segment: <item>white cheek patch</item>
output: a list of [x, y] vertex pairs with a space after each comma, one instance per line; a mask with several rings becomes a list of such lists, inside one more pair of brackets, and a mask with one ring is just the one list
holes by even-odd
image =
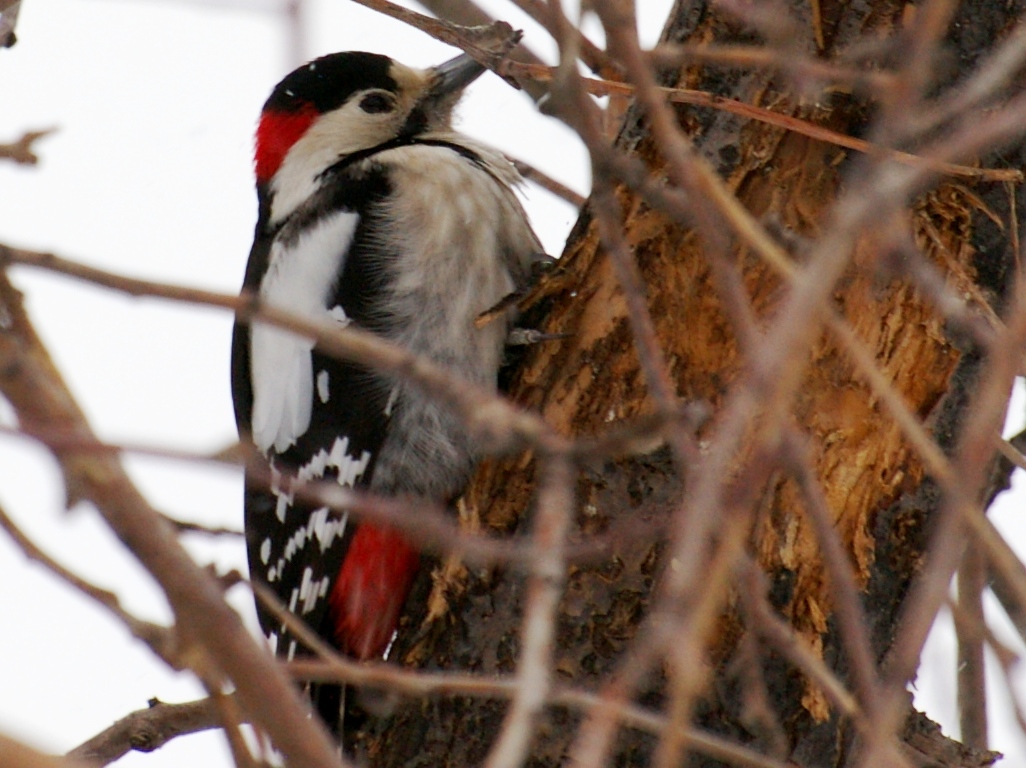
[[[252, 431], [255, 445], [265, 453], [273, 447], [279, 453], [288, 449], [309, 426], [315, 388], [312, 361], [313, 340], [257, 322], [251, 326], [251, 377], [253, 392]], [[321, 221], [289, 248], [275, 242], [272, 246], [268, 270], [260, 284], [259, 295], [268, 304], [293, 313], [313, 318], [324, 316], [328, 297], [340, 272], [360, 216], [351, 212], [339, 212]]]
[[401, 109], [393, 112], [370, 114], [359, 108], [360, 95], [356, 94], [343, 106], [318, 117], [299, 140], [290, 147], [271, 181], [272, 200], [270, 221], [274, 223], [282, 221], [320, 188], [322, 173], [348, 154], [372, 147], [398, 134], [405, 116], [405, 111]]

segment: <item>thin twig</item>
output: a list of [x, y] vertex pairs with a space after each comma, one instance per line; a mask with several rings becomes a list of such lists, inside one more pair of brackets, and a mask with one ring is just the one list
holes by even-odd
[[[357, 662], [336, 652], [299, 618], [287, 610], [274, 593], [262, 584], [252, 582], [251, 586], [257, 598], [264, 607], [309, 649], [318, 657], [317, 661], [300, 659], [289, 663], [288, 668], [297, 679], [315, 682], [328, 682], [382, 688], [409, 696], [446, 695], [463, 695], [481, 698], [512, 699], [520, 688], [520, 676], [485, 678], [476, 674], [445, 672], [420, 672], [381, 662]], [[685, 736], [696, 750], [712, 758], [751, 768], [784, 768], [780, 762], [758, 754], [750, 749], [697, 729], [688, 727]], [[664, 733], [668, 725], [666, 718], [652, 711], [628, 702], [617, 703], [617, 717], [630, 726], [655, 734]], [[547, 704], [568, 706], [587, 711], [608, 704], [592, 692], [556, 685], [547, 696]]]
[[6, 768], [96, 768], [96, 763], [86, 762], [69, 757], [65, 758], [45, 754], [0, 733], [0, 764]]
[[[439, 20], [409, 10], [387, 0], [351, 0], [354, 2], [401, 21], [447, 44], [460, 48], [480, 63], [498, 73], [498, 64], [507, 53], [524, 62], [540, 65], [541, 59], [520, 42], [519, 33], [515, 34], [508, 24], [496, 21], [469, 0], [418, 0], [421, 5], [437, 15]], [[529, 79], [522, 82], [506, 79], [518, 88], [522, 88], [536, 100], [544, 95], [544, 88]], [[495, 40], [504, 36], [514, 45], [502, 45], [497, 52]]]
[[39, 425], [33, 425], [31, 431], [23, 427], [0, 425], [0, 434], [35, 441], [57, 451], [94, 452], [114, 455], [121, 454], [131, 454], [183, 462], [210, 463], [239, 466], [244, 462], [239, 442], [234, 443], [213, 453], [202, 452], [155, 446], [147, 444], [127, 442], [107, 442], [98, 440], [94, 437], [73, 433], [66, 428], [45, 428]]
[[587, 199], [565, 185], [541, 171], [534, 166], [520, 159], [509, 158], [517, 170], [526, 180], [533, 182], [577, 208], [582, 208]]
[[179, 669], [183, 666], [178, 658], [177, 644], [173, 631], [165, 627], [139, 619], [123, 608], [117, 595], [90, 583], [61, 565], [36, 546], [17, 526], [2, 507], [0, 507], [0, 525], [28, 559], [39, 564], [77, 591], [103, 607], [123, 623], [133, 636], [145, 643], [155, 654], [173, 668]]
[[994, 445], [1002, 455], [1018, 468], [1026, 470], [1026, 456], [1014, 445], [1009, 441], [1001, 437], [999, 432], [994, 434]]
[[[907, 166], [945, 175], [990, 182], [1021, 182], [1025, 176], [1018, 169], [978, 168], [932, 158], [923, 154], [913, 154], [840, 133], [802, 119], [700, 90], [655, 86], [657, 91], [669, 102], [704, 107], [726, 112], [787, 130], [820, 141], [896, 162]], [[550, 82], [554, 76], [552, 69], [543, 65], [531, 65], [505, 60], [498, 71], [502, 74], [517, 77], [519, 82], [532, 77], [540, 83]], [[628, 83], [588, 78], [582, 78], [589, 92], [597, 96], [617, 95], [627, 97], [635, 96], [635, 87]]]
[[[580, 59], [595, 73], [602, 73], [616, 68], [615, 64], [610, 58], [607, 53], [596, 45], [578, 30], [578, 46]], [[511, 0], [512, 3], [548, 31], [558, 41], [560, 35], [558, 25], [553, 22], [551, 9], [541, 0]]]
[[[900, 631], [888, 654], [885, 665], [890, 690], [879, 716], [895, 728], [900, 721], [905, 686], [914, 673], [925, 641], [937, 613], [947, 598], [948, 586], [960, 562], [967, 543], [964, 532], [967, 528], [976, 538], [974, 545], [983, 546], [993, 566], [1017, 593], [1017, 603], [1026, 606], [1026, 587], [1016, 569], [1018, 559], [1003, 550], [1001, 538], [973, 503], [974, 495], [983, 487], [987, 468], [993, 455], [993, 437], [1003, 420], [1013, 380], [1018, 370], [1018, 353], [1026, 342], [1026, 287], [1019, 278], [1012, 292], [1012, 304], [1005, 328], [998, 332], [994, 350], [980, 376], [977, 394], [972, 403], [955, 452], [958, 481], [943, 485], [944, 493], [927, 550], [927, 563], [917, 576], [904, 603], [899, 622]], [[877, 756], [868, 750], [863, 765], [872, 765]]]
[[[973, 630], [963, 629], [963, 631], [975, 631], [991, 650], [1002, 670], [1007, 687], [1007, 693], [1010, 700], [1017, 724], [1022, 732], [1026, 733], [1026, 714], [1012, 683], [1017, 676], [1015, 669], [1021, 662], [1021, 657], [997, 639], [987, 622], [977, 624]], [[960, 626], [968, 624], [970, 620], [963, 612], [958, 604], [949, 599], [947, 605], [954, 621], [957, 633]]]
[[147, 708], [134, 711], [119, 720], [106, 729], [69, 752], [67, 757], [90, 762], [94, 765], [105, 766], [119, 759], [131, 751], [152, 752], [177, 737], [221, 727], [215, 703], [209, 698], [191, 702], [176, 704], [162, 702], [155, 699], [151, 700]]
[[220, 691], [213, 691], [208, 688], [208, 692], [212, 701], [235, 764], [236, 768], [258, 768], [258, 763], [252, 754], [242, 732], [241, 726], [245, 723], [245, 718], [235, 697]]
[[34, 146], [37, 141], [56, 132], [56, 127], [41, 130], [25, 132], [19, 139], [14, 142], [6, 144], [0, 144], [0, 159], [8, 159], [18, 164], [37, 165], [40, 159], [34, 150]]
[[855, 683], [864, 711], [872, 713], [878, 705], [880, 694], [880, 683], [868, 630], [868, 622], [860, 597], [860, 590], [851, 571], [850, 559], [835, 528], [827, 500], [812, 465], [808, 446], [800, 433], [793, 429], [786, 434], [783, 447], [792, 473], [801, 489], [821, 553], [821, 558], [830, 579], [831, 591], [836, 600], [836, 609], [843, 645], [853, 670]]
[[753, 561], [746, 567], [747, 575], [742, 582], [745, 588], [739, 590], [741, 602], [745, 610], [745, 615], [752, 622], [751, 627], [774, 651], [780, 654], [819, 685], [834, 704], [847, 716], [862, 720], [864, 715], [856, 699], [845, 687], [843, 683], [818, 655], [805, 644], [795, 632], [793, 627], [773, 613], [766, 597], [765, 577]]
[[846, 85], [853, 89], [876, 93], [887, 90], [893, 84], [894, 76], [887, 72], [847, 66], [804, 56], [796, 56], [794, 50], [780, 50], [763, 46], [704, 43], [691, 43], [660, 44], [647, 53], [653, 67], [659, 68], [679, 67], [683, 64], [692, 62], [748, 69], [760, 67], [780, 71], [797, 81], [799, 89], [803, 89], [803, 81], [814, 80]]
[[974, 542], [968, 547], [958, 571], [958, 605], [964, 621], [956, 622], [956, 636], [958, 644], [958, 662], [957, 666], [958, 704], [961, 741], [968, 747], [986, 751], [988, 744], [987, 687], [985, 674], [984, 639], [980, 628], [986, 624], [983, 603], [983, 592], [986, 586], [986, 568], [980, 546]]
[[224, 308], [234, 311], [241, 322], [260, 321], [315, 340], [318, 349], [327, 354], [365, 364], [381, 372], [391, 374], [420, 387], [452, 408], [485, 451], [511, 452], [525, 445], [533, 445], [556, 451], [565, 450], [565, 441], [554, 433], [540, 417], [518, 408], [488, 389], [463, 380], [428, 359], [414, 354], [371, 333], [350, 327], [340, 328], [335, 322], [306, 318], [263, 303], [252, 295], [237, 296], [127, 277], [48, 254], [13, 248], [0, 243], [0, 268], [6, 264], [21, 264], [63, 274], [135, 296], [151, 296], [192, 304]]
[[[380, 496], [362, 489], [342, 487], [335, 482], [310, 480], [294, 487], [296, 497], [334, 511], [344, 511], [355, 518], [384, 524], [412, 535], [421, 551], [458, 556], [469, 565], [482, 566], [504, 565], [527, 570], [536, 557], [533, 543], [493, 537], [481, 532], [469, 532], [456, 525], [444, 507], [431, 500]], [[113, 444], [61, 430], [34, 429], [30, 432], [0, 425], [0, 432], [36, 441], [56, 451], [117, 454], [130, 453], [182, 461], [238, 465], [245, 463], [247, 456], [238, 444], [214, 455], [124, 443]], [[576, 441], [568, 446], [570, 456], [579, 461], [592, 461], [635, 453], [651, 453], [663, 440], [660, 434], [679, 423], [662, 424], [653, 418], [640, 418], [637, 423], [617, 425], [606, 435]], [[590, 536], [586, 541], [566, 545], [567, 562], [582, 564], [606, 558], [612, 542], [657, 535], [659, 528], [632, 523], [614, 527], [603, 534]], [[242, 531], [232, 528], [210, 526], [178, 519], [161, 512], [161, 516], [179, 532], [218, 536], [242, 536]], [[251, 455], [250, 478], [270, 487], [271, 477], [269, 469], [261, 457]], [[703, 414], [682, 413], [680, 424], [691, 423]], [[418, 515], [408, 514], [411, 504], [416, 504]]]
[[552, 686], [553, 658], [558, 610], [566, 578], [565, 546], [574, 512], [574, 477], [566, 455], [543, 455], [539, 464], [541, 473], [532, 536], [537, 554], [528, 577], [520, 638], [520, 653], [517, 665], [517, 687], [500, 732], [485, 761], [485, 768], [517, 768], [524, 763], [534, 732], [535, 723], [548, 697]]

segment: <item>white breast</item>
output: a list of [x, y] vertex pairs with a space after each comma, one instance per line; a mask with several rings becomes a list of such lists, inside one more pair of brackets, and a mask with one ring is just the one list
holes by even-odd
[[[311, 357], [314, 340], [256, 322], [251, 329], [251, 368], [253, 392], [252, 432], [255, 445], [265, 453], [272, 447], [279, 453], [291, 446], [309, 427], [313, 398], [315, 393]], [[328, 301], [359, 220], [359, 215], [351, 212], [338, 212], [324, 219], [300, 237], [296, 243], [287, 247], [277, 241], [272, 245], [268, 269], [260, 284], [259, 295], [268, 304], [300, 315], [320, 317], [326, 314]]]
[[[478, 329], [474, 320], [515, 288], [514, 273], [526, 272], [528, 259], [540, 249], [503, 174], [516, 175], [494, 152], [473, 147], [488, 167], [488, 171], [445, 147], [417, 144], [382, 152], [377, 160], [388, 167], [392, 193], [381, 206], [394, 256], [385, 267], [388, 284], [376, 309], [388, 339], [445, 367], [463, 379], [494, 388], [502, 352], [507, 323], [499, 321]], [[371, 486], [383, 493], [409, 493], [446, 500], [465, 483], [474, 463], [474, 449], [461, 423], [445, 405], [414, 387], [402, 385], [390, 400], [390, 430], [376, 460]]]

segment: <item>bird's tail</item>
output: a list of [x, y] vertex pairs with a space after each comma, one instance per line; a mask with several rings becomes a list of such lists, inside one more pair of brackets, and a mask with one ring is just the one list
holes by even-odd
[[346, 706], [345, 686], [332, 683], [310, 683], [309, 688], [309, 693], [312, 705], [335, 739], [341, 744], [342, 740]]

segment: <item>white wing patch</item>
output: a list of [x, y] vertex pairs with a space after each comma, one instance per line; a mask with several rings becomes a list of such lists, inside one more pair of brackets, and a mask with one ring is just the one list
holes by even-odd
[[[288, 449], [309, 427], [315, 385], [311, 359], [313, 340], [257, 322], [251, 328], [251, 374], [253, 393], [252, 431], [255, 445], [265, 453], [272, 447], [279, 453]], [[327, 301], [359, 220], [359, 215], [351, 212], [339, 212], [323, 220], [305, 234], [290, 248], [275, 242], [272, 246], [268, 269], [260, 284], [259, 296], [269, 304], [297, 314], [316, 317], [327, 314]]]

